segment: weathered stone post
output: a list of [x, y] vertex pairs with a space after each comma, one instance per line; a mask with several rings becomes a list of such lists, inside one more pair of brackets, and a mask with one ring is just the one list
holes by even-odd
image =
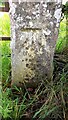
[[53, 68], [53, 58], [55, 49], [56, 41], [58, 36], [58, 32], [61, 15], [61, 0], [42, 0], [38, 0], [38, 3], [36, 0], [30, 1], [30, 0], [26, 2], [24, 1], [26, 0], [20, 0], [16, 2], [9, 0], [10, 8], [11, 27], [11, 36], [12, 42], [11, 40], [12, 58], [12, 84], [20, 85], [21, 83], [25, 83], [30, 86], [34, 85], [34, 86], [43, 80], [50, 79], [52, 78]]

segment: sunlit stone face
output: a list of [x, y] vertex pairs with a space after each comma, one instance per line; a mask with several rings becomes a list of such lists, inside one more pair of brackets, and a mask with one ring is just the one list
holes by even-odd
[[[11, 28], [11, 36], [12, 40], [11, 44], [12, 54], [12, 84], [14, 84], [18, 85], [26, 83], [28, 86], [31, 85], [37, 85], [43, 80], [45, 81], [46, 79], [51, 80], [53, 72], [53, 59], [56, 42], [58, 35], [58, 31], [61, 15], [61, 4], [58, 2], [42, 2], [44, 1], [38, 2], [22, 2], [19, 0], [19, 2], [11, 2], [10, 7]], [[13, 12], [12, 10], [13, 8]]]

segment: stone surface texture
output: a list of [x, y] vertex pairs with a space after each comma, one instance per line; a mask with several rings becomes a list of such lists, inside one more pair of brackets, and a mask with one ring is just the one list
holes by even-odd
[[59, 0], [51, 2], [51, 0], [42, 1], [34, 2], [22, 2], [19, 0], [19, 2], [13, 2], [9, 0], [10, 7], [10, 11], [11, 27], [11, 40], [12, 58], [11, 56], [12, 62], [12, 84], [20, 85], [21, 84], [34, 85], [34, 86], [39, 83], [43, 80], [44, 82], [47, 78], [48, 80], [52, 79], [53, 69], [53, 59], [56, 43], [58, 37], [58, 33], [61, 16], [61, 0]]

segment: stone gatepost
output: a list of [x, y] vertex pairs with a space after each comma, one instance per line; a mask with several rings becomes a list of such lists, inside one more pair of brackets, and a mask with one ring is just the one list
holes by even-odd
[[35, 1], [36, 0], [24, 2], [26, 1], [24, 0], [15, 1], [13, 0], [9, 0], [10, 8], [11, 29], [11, 40], [12, 58], [12, 84], [19, 85], [24, 83], [29, 86], [34, 86], [41, 82], [43, 80], [44, 82], [47, 78], [48, 80], [52, 79], [53, 69], [53, 59], [56, 43], [58, 36], [59, 25], [61, 16], [61, 0], [41, 0]]

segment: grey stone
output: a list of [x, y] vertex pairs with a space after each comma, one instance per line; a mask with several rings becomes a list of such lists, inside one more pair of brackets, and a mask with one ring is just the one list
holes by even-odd
[[11, 28], [11, 36], [12, 42], [11, 40], [12, 58], [11, 56], [12, 62], [12, 85], [18, 85], [23, 84], [30, 85], [34, 85], [34, 86], [41, 82], [42, 80], [45, 81], [46, 79], [50, 80], [52, 79], [53, 71], [53, 59], [56, 43], [58, 37], [58, 33], [61, 16], [61, 1], [59, 0], [55, 2], [51, 2], [51, 0], [50, 0], [46, 2], [42, 1], [43, 2], [20, 2], [22, 1], [16, 2], [9, 2], [10, 6], [10, 10]]

